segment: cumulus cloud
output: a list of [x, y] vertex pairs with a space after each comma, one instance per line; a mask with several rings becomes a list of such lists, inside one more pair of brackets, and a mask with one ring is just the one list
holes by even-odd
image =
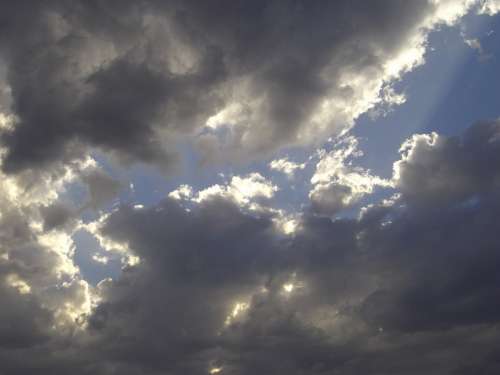
[[285, 157], [280, 159], [273, 160], [269, 163], [269, 167], [271, 170], [275, 170], [285, 174], [289, 178], [293, 178], [297, 170], [305, 169], [306, 163], [297, 163], [292, 161]]
[[311, 209], [316, 213], [321, 214], [332, 215], [343, 209], [351, 206], [357, 202], [364, 196], [373, 192], [376, 187], [391, 187], [392, 185], [390, 181], [371, 174], [370, 171], [354, 165], [352, 159], [363, 155], [358, 148], [358, 142], [354, 137], [350, 136], [343, 139], [335, 144], [332, 151], [328, 152], [324, 150], [319, 150], [319, 160], [316, 166], [315, 172], [311, 179], [312, 189], [309, 193], [309, 197], [311, 202]]
[[427, 33], [438, 25], [454, 23], [477, 2], [469, 0], [417, 1], [391, 1], [371, 3], [346, 1], [320, 5], [305, 1], [289, 4], [264, 1], [222, 1], [211, 3], [172, 0], [165, 2], [76, 3], [71, 5], [62, 1], [32, 4], [5, 3], [2, 7], [0, 53], [5, 72], [2, 87], [8, 88], [10, 109], [16, 120], [12, 129], [2, 132], [1, 141], [7, 149], [3, 169], [11, 173], [35, 167], [42, 167], [61, 160], [72, 160], [84, 154], [89, 147], [98, 148], [124, 163], [139, 162], [152, 163], [167, 171], [177, 158], [175, 144], [179, 138], [189, 135], [205, 158], [224, 158], [259, 157], [285, 145], [318, 142], [328, 136], [344, 133], [360, 115], [385, 102], [393, 104], [403, 100], [391, 94], [391, 83], [424, 61]]
[[181, 185], [176, 189], [170, 192], [169, 191], [168, 197], [174, 199], [179, 200], [184, 199], [188, 199], [192, 197], [193, 191], [192, 187], [188, 185], [184, 184], [182, 185]]
[[5, 304], [1, 311], [0, 338], [0, 372], [18, 374], [28, 368], [37, 368], [54, 373], [58, 371], [67, 372], [66, 362], [75, 345], [79, 345], [75, 338], [84, 332], [87, 317], [96, 299], [94, 289], [84, 280], [74, 259], [75, 245], [72, 235], [77, 222], [79, 209], [64, 196], [71, 185], [82, 184], [81, 177], [102, 173], [92, 157], [67, 163], [57, 163], [49, 170], [26, 170], [15, 175], [0, 173], [0, 295]]
[[485, 0], [484, 2], [483, 0], [480, 10], [480, 12], [491, 15], [493, 15], [499, 12], [500, 10], [500, 2], [497, 0]]
[[[89, 286], [79, 279], [58, 282], [53, 270], [64, 252], [55, 250], [65, 242], [63, 237], [51, 237], [39, 242], [37, 253], [26, 248], [34, 231], [9, 215], [3, 228], [1, 272], [4, 281], [1, 292], [10, 309], [2, 311], [2, 320], [23, 319], [20, 325], [1, 326], [0, 356], [3, 368], [24, 374], [36, 367], [55, 374], [69, 371], [110, 375], [118, 371], [132, 374], [181, 373], [206, 374], [215, 368], [230, 374], [250, 374], [254, 372], [304, 374], [379, 372], [449, 374], [485, 367], [495, 369], [495, 356], [500, 344], [496, 333], [500, 308], [497, 269], [500, 264], [494, 219], [500, 209], [496, 173], [497, 121], [475, 124], [460, 137], [416, 135], [403, 145], [402, 158], [395, 165], [399, 195], [388, 201], [365, 208], [359, 219], [331, 219], [303, 214], [292, 237], [283, 238], [276, 229], [273, 211], [256, 214], [244, 209], [230, 195], [213, 194], [193, 203], [189, 210], [174, 196], [150, 207], [138, 209], [126, 205], [105, 216], [93, 230], [111, 243], [121, 244], [142, 261], [126, 267], [116, 280], [103, 280], [89, 298]], [[71, 322], [80, 328], [70, 339], [59, 332], [71, 332]], [[256, 179], [236, 179], [234, 185]], [[60, 324], [56, 331], [51, 330], [54, 320]], [[69, 340], [64, 350], [55, 349]]]
[[[390, 181], [354, 164], [360, 154], [356, 138], [345, 134], [361, 114], [380, 105], [396, 105], [404, 100], [390, 84], [423, 62], [427, 33], [439, 24], [453, 24], [473, 6], [486, 13], [496, 12], [493, 1], [341, 1], [319, 6], [311, 2], [178, 1], [144, 2], [43, 2], [1, 4], [0, 75], [6, 82], [0, 88], [1, 173], [0, 179], [0, 374], [29, 375], [37, 373], [86, 375], [269, 374], [311, 375], [338, 374], [497, 374], [500, 349], [500, 240], [496, 234], [500, 202], [500, 121], [477, 122], [460, 135], [416, 134], [403, 143]], [[102, 171], [87, 152], [96, 147], [123, 163], [139, 162], [158, 164], [165, 170], [176, 160], [177, 141], [186, 136], [210, 157], [262, 157], [283, 146], [314, 142], [332, 134], [331, 150], [320, 150], [311, 180], [310, 207], [293, 213], [271, 206], [280, 188], [259, 172], [231, 176], [226, 182], [203, 189], [183, 184], [159, 201], [144, 205], [122, 202], [104, 213], [99, 210], [120, 193], [121, 183]], [[118, 252], [123, 259], [122, 273], [92, 286], [83, 278], [75, 257], [75, 232], [86, 229], [101, 245], [89, 254], [102, 267], [113, 258], [105, 250]], [[392, 198], [365, 206], [357, 218], [331, 216], [358, 203], [378, 186], [395, 189]], [[287, 159], [275, 159], [268, 167], [289, 175], [304, 167]], [[89, 199], [72, 203], [68, 189], [73, 183], [85, 188]], [[95, 208], [88, 216], [82, 214], [88, 207]]]
[[[228, 195], [213, 194], [195, 203], [187, 210], [180, 199], [172, 197], [148, 208], [122, 206], [102, 219], [96, 231], [111, 242], [124, 244], [142, 262], [127, 267], [117, 280], [105, 280], [99, 284], [97, 302], [86, 322], [85, 334], [93, 339], [76, 338], [81, 355], [78, 362], [67, 351], [64, 363], [78, 363], [81, 373], [113, 374], [116, 369], [131, 374], [181, 373], [204, 374], [220, 368], [220, 373], [249, 374], [259, 371], [271, 374], [306, 374], [378, 372], [400, 374], [459, 374], [486, 368], [494, 370], [500, 342], [497, 334], [500, 310], [497, 268], [500, 264], [494, 219], [500, 210], [494, 154], [498, 136], [498, 122], [475, 124], [460, 137], [414, 135], [403, 147], [402, 157], [395, 166], [400, 194], [387, 201], [365, 208], [360, 218], [335, 220], [303, 214], [293, 237], [282, 238], [273, 222], [275, 213], [257, 214], [246, 211]], [[50, 366], [57, 370], [62, 363], [51, 357]], [[423, 183], [407, 184], [410, 176]], [[456, 181], [467, 181], [473, 184], [457, 186]], [[479, 168], [487, 158], [490, 162], [487, 168]]]
[[189, 201], [199, 203], [217, 198], [223, 198], [234, 202], [241, 207], [245, 207], [255, 210], [259, 210], [263, 208], [260, 204], [265, 201], [269, 201], [279, 189], [276, 185], [258, 173], [254, 172], [243, 176], [233, 176], [229, 182], [223, 185], [219, 184], [210, 186], [197, 192], [193, 192], [193, 188], [188, 185], [182, 185], [168, 194], [169, 198], [180, 201]]
[[435, 133], [415, 135], [404, 143], [401, 148], [402, 159], [394, 165], [394, 182], [409, 203], [437, 205], [462, 202], [467, 199], [474, 199], [477, 195], [491, 192], [496, 189], [499, 177], [494, 167], [499, 159], [498, 153], [500, 124], [498, 120], [490, 122], [480, 122], [466, 130], [462, 136], [450, 137], [443, 137]]
[[35, 361], [54, 354], [53, 342], [70, 339], [81, 330], [85, 314], [90, 313], [92, 293], [86, 282], [82, 280], [77, 267], [73, 261], [74, 244], [69, 234], [61, 227], [69, 215], [66, 209], [58, 205], [57, 199], [67, 185], [77, 174], [82, 165], [65, 168], [50, 174], [33, 172], [14, 177], [0, 173], [0, 296], [3, 306], [0, 313], [0, 372], [18, 374], [22, 367], [20, 362], [29, 367], [36, 366]]

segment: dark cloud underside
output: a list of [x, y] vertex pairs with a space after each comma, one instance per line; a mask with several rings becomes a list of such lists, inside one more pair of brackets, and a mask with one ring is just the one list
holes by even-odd
[[[334, 154], [315, 171], [322, 186], [311, 197], [313, 208], [296, 213], [298, 225], [292, 235], [281, 232], [282, 212], [264, 207], [268, 194], [237, 189], [276, 191], [274, 185], [258, 173], [233, 178], [228, 186], [217, 185], [196, 196], [187, 186], [153, 205], [117, 204], [108, 211], [100, 211], [122, 193], [123, 183], [103, 172], [92, 159], [84, 159], [90, 150], [98, 149], [124, 163], [156, 164], [166, 171], [176, 159], [177, 141], [189, 139], [208, 159], [218, 149], [226, 158], [251, 160], [289, 144], [306, 144], [349, 128], [356, 117], [368, 108], [360, 93], [377, 92], [389, 81], [384, 65], [398, 55], [411, 37], [426, 35], [418, 28], [447, 21], [433, 1], [317, 1], [51, 1], [3, 2], [0, 6], [0, 74], [9, 88], [0, 95], [0, 112], [15, 115], [14, 125], [2, 126], [1, 145], [5, 151], [0, 178], [0, 375], [146, 375], [215, 374], [324, 375], [338, 374], [431, 375], [498, 374], [500, 370], [500, 241], [496, 229], [500, 210], [500, 121], [477, 122], [459, 136], [414, 135], [404, 143], [390, 182], [343, 161], [356, 154], [355, 146], [337, 161]], [[89, 286], [74, 263], [76, 247], [71, 238], [76, 227], [95, 236], [89, 254], [99, 247], [128, 261], [118, 276]], [[346, 208], [346, 198], [358, 199], [376, 186], [390, 186], [398, 193], [389, 199], [363, 208], [358, 219], [322, 217]], [[87, 197], [77, 204], [63, 187], [77, 180]], [[332, 112], [321, 113], [322, 103], [331, 99]], [[369, 181], [357, 192], [355, 181], [364, 178]], [[96, 217], [96, 221], [82, 223], [81, 214]], [[258, 205], [248, 204], [255, 195]]]
[[[307, 1], [280, 2], [276, 1], [173, 1], [82, 1], [6, 2], [2, 3], [0, 50], [6, 73], [6, 83], [11, 89], [10, 109], [17, 117], [17, 124], [13, 130], [2, 135], [2, 142], [8, 151], [2, 168], [9, 172], [46, 166], [56, 161], [72, 159], [82, 155], [88, 146], [98, 148], [127, 163], [138, 162], [153, 163], [165, 170], [175, 161], [175, 144], [179, 136], [198, 134], [194, 142], [205, 157], [214, 157], [214, 150], [221, 148], [217, 134], [201, 130], [210, 119], [217, 126], [230, 125], [223, 156], [253, 157], [268, 153], [284, 145], [320, 141], [333, 133], [338, 134], [370, 106], [364, 96], [376, 100], [380, 88], [389, 78], [383, 67], [407, 47], [407, 39], [419, 34], [418, 27], [427, 26], [426, 19], [434, 17], [435, 6], [424, 1], [339, 1], [321, 4]], [[332, 101], [331, 109], [323, 113], [325, 100]]]
[[[0, 356], [13, 373], [30, 374], [30, 368], [43, 366], [53, 372], [113, 374], [207, 373], [210, 366], [221, 366], [228, 374], [251, 374], [259, 371], [274, 374], [388, 373], [393, 374], [459, 374], [471, 371], [493, 374], [498, 365], [495, 359], [500, 343], [497, 333], [500, 313], [499, 246], [495, 220], [500, 208], [495, 168], [483, 169], [484, 155], [498, 153], [499, 124], [495, 122], [474, 125], [460, 138], [443, 138], [424, 149], [415, 138], [399, 167], [402, 187], [408, 177], [423, 179], [432, 171], [434, 184], [444, 199], [439, 199], [424, 185], [402, 188], [402, 196], [390, 204], [376, 205], [366, 210], [360, 220], [341, 219], [334, 222], [326, 218], [304, 217], [302, 227], [293, 238], [284, 238], [278, 233], [271, 216], [254, 217], [224, 198], [210, 198], [187, 212], [178, 202], [168, 199], [153, 207], [140, 209], [124, 206], [110, 215], [103, 224], [101, 233], [113, 241], [126, 242], [142, 262], [127, 268], [117, 280], [100, 284], [102, 300], [89, 317], [87, 329], [69, 340], [69, 347], [57, 349], [62, 337], [45, 338], [42, 327], [52, 319], [50, 311], [36, 306], [30, 295], [5, 295], [13, 312], [2, 311], [8, 321], [12, 313], [27, 320], [21, 325], [1, 328]], [[481, 175], [482, 185], [471, 190], [448, 184], [451, 169], [463, 182]], [[28, 354], [23, 364], [7, 353], [20, 348]], [[48, 360], [33, 354], [33, 344], [39, 351], [52, 354]], [[245, 304], [239, 314], [231, 315], [238, 303]], [[295, 288], [288, 292], [284, 286], [291, 283]]]

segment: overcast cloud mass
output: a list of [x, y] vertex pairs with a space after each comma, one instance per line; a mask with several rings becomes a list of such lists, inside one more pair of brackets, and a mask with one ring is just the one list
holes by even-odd
[[[421, 129], [409, 129], [410, 117], [395, 129], [384, 126], [391, 116], [428, 99], [427, 90], [412, 96], [411, 76], [424, 67], [430, 72], [440, 64], [433, 55], [452, 53], [452, 35], [458, 38], [472, 70], [496, 66], [499, 52], [490, 42], [500, 31], [499, 0], [250, 1], [112, 0], [0, 1], [0, 375], [204, 375], [316, 375], [349, 374], [398, 375], [496, 375], [500, 373], [500, 241], [497, 225], [500, 214], [500, 114], [475, 118], [465, 130], [452, 123], [427, 123], [430, 114], [421, 114]], [[466, 117], [491, 95], [500, 96], [497, 73], [478, 96], [450, 84], [448, 98], [461, 89], [469, 106], [442, 106], [443, 98], [434, 98], [433, 111]], [[384, 169], [366, 160], [386, 160]], [[432, 78], [418, 84], [432, 88]], [[433, 43], [443, 34], [444, 46]]]

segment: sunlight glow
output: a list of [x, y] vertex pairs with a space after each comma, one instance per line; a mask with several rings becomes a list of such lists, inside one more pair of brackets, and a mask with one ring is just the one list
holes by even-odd
[[284, 283], [283, 288], [286, 293], [290, 293], [295, 289], [295, 285], [291, 283], [287, 283], [289, 284], [285, 284]]
[[231, 312], [227, 318], [226, 317], [225, 324], [226, 326], [230, 325], [235, 319], [250, 307], [249, 303], [241, 302], [237, 302], [234, 306]]
[[16, 289], [21, 294], [29, 294], [31, 291], [31, 287], [23, 280], [16, 274], [11, 274], [7, 276], [7, 281], [8, 285]]

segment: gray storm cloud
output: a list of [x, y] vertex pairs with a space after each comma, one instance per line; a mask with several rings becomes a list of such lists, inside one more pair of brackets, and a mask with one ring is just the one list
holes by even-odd
[[[230, 201], [214, 197], [187, 213], [177, 202], [167, 200], [150, 209], [132, 210], [125, 206], [110, 216], [102, 227], [102, 232], [117, 241], [125, 241], [144, 262], [125, 273], [122, 279], [106, 285], [104, 301], [90, 317], [90, 327], [104, 336], [109, 350], [119, 352], [124, 362], [136, 351], [158, 366], [158, 371], [205, 373], [208, 361], [215, 361], [232, 374], [250, 374], [260, 370], [272, 374], [353, 373], [376, 371], [402, 374], [426, 372], [430, 374], [459, 373], [469, 366], [498, 366], [490, 361], [499, 345], [498, 336], [488, 333], [497, 330], [500, 292], [497, 270], [499, 260], [494, 218], [499, 209], [494, 164], [480, 170], [486, 156], [499, 154], [498, 122], [475, 124], [462, 137], [444, 138], [423, 149], [415, 137], [406, 144], [408, 154], [397, 164], [402, 187], [409, 175], [439, 187], [438, 193], [443, 195], [438, 207], [425, 184], [401, 189], [401, 195], [389, 202], [367, 208], [358, 220], [330, 220], [304, 215], [301, 228], [292, 239], [282, 240], [268, 216], [257, 218], [243, 213]], [[478, 173], [481, 177], [481, 187], [468, 191], [476, 198], [472, 204], [468, 194], [454, 194], [465, 189], [449, 182], [451, 177], [478, 182]], [[129, 344], [113, 334], [117, 330], [135, 337]], [[418, 169], [414, 165], [420, 160], [427, 161]], [[441, 354], [449, 357], [448, 361], [437, 360]], [[460, 357], [467, 353], [467, 363]], [[177, 348], [171, 352], [163, 348]]]
[[176, 141], [187, 136], [205, 158], [255, 158], [287, 145], [316, 143], [350, 128], [358, 116], [386, 100], [382, 92], [405, 72], [422, 63], [427, 32], [438, 25], [452, 22], [465, 13], [471, 2], [391, 1], [367, 2], [361, 1], [338, 1], [329, 3], [256, 1], [174, 1], [6, 2], [2, 3], [0, 50], [4, 84], [10, 94], [3, 99], [2, 110], [16, 116], [15, 127], [2, 133], [1, 140], [7, 151], [2, 168], [11, 173], [80, 157], [90, 148], [99, 149], [126, 163], [141, 162], [154, 164], [167, 171], [176, 160]]
[[[106, 211], [104, 207], [119, 195], [124, 184], [108, 175], [88, 153], [96, 150], [125, 164], [146, 163], [167, 171], [178, 161], [177, 143], [188, 140], [204, 158], [254, 160], [288, 145], [310, 145], [345, 133], [360, 115], [382, 103], [393, 82], [422, 62], [428, 32], [441, 24], [453, 24], [473, 6], [486, 13], [496, 12], [495, 1], [339, 1], [322, 3], [306, 1], [49, 1], [3, 2], [0, 6], [0, 157], [0, 375], [107, 375], [250, 374], [289, 375], [364, 374], [427, 375], [498, 374], [500, 370], [500, 259], [497, 226], [499, 212], [500, 121], [476, 122], [460, 135], [416, 134], [403, 143], [390, 182], [349, 163], [356, 154], [356, 140], [348, 136], [346, 147], [321, 153], [311, 181], [310, 207], [294, 213], [293, 229], [283, 231], [284, 212], [267, 206], [280, 189], [259, 173], [231, 177], [227, 185], [214, 185], [197, 193], [186, 184], [150, 206], [122, 203]], [[87, 231], [102, 248], [99, 256], [122, 257], [122, 273], [91, 286], [76, 262], [75, 232]], [[351, 206], [378, 186], [394, 189], [394, 197], [363, 207], [358, 218], [327, 217]], [[288, 175], [307, 167], [284, 158], [275, 167]], [[70, 184], [78, 185], [86, 197], [72, 202]]]
[[[401, 374], [456, 374], [479, 371], [492, 375], [499, 368], [494, 359], [500, 347], [497, 333], [500, 290], [497, 270], [500, 263], [495, 219], [500, 208], [495, 176], [497, 162], [480, 171], [485, 156], [499, 154], [498, 122], [475, 124], [460, 137], [444, 138], [421, 147], [422, 136], [415, 136], [406, 143], [401, 160], [397, 164], [401, 196], [366, 208], [358, 219], [331, 220], [304, 214], [294, 236], [283, 237], [273, 220], [273, 213], [246, 213], [229, 197], [215, 194], [186, 210], [181, 201], [169, 198], [149, 208], [123, 206], [106, 217], [96, 230], [113, 244], [125, 244], [141, 262], [126, 267], [118, 278], [101, 282], [94, 292], [98, 297], [92, 310], [82, 308], [83, 284], [67, 285], [65, 293], [47, 294], [39, 284], [48, 278], [59, 256], [40, 249], [36, 258], [26, 258], [32, 231], [11, 216], [4, 217], [10, 224], [2, 233], [3, 255], [2, 260], [2, 297], [10, 307], [1, 311], [3, 323], [15, 318], [19, 325], [0, 325], [0, 360], [7, 373], [29, 374], [35, 367], [52, 373], [137, 374], [205, 374], [217, 367], [230, 374], [251, 374], [261, 370], [271, 374], [309, 374], [374, 372]], [[70, 303], [81, 310], [80, 326], [72, 327], [71, 321], [61, 321], [60, 309]], [[404, 188], [408, 176], [429, 182], [429, 172], [443, 199], [437, 199], [425, 184]], [[476, 181], [479, 173], [483, 182], [472, 190], [448, 183], [451, 177]], [[49, 328], [60, 323], [59, 330]]]

